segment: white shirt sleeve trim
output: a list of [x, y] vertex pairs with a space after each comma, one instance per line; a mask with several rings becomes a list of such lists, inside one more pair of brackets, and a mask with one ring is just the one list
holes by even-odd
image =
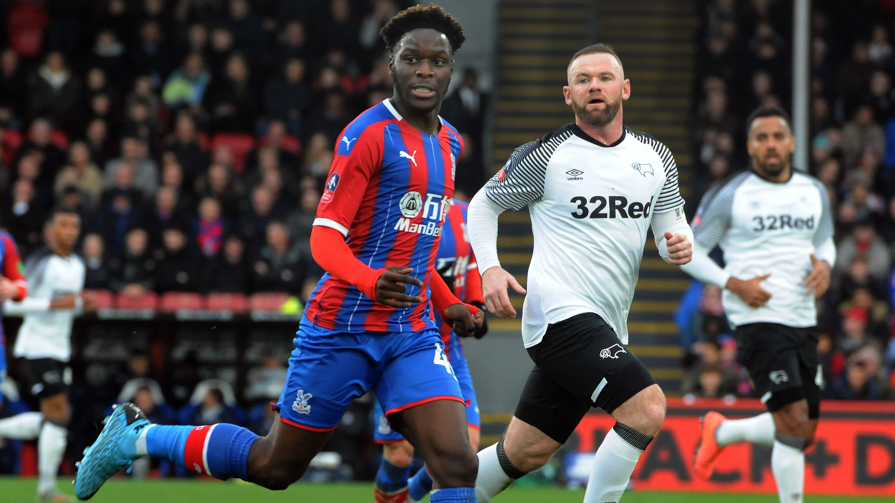
[[313, 223], [314, 226], [320, 226], [332, 228], [338, 231], [346, 238], [349, 230], [349, 229], [343, 225], [335, 221], [330, 219], [320, 218], [316, 218]]

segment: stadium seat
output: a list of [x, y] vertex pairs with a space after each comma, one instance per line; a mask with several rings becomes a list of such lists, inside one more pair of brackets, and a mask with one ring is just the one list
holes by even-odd
[[41, 52], [44, 33], [44, 29], [49, 21], [46, 11], [40, 4], [30, 5], [17, 5], [8, 14], [8, 35], [10, 44], [20, 57], [28, 57], [39, 56]]
[[13, 166], [16, 154], [23, 140], [24, 139], [20, 131], [7, 129], [9, 130], [3, 130], [0, 136], [0, 144], [2, 144], [3, 150], [3, 159], [7, 166]]
[[281, 308], [289, 299], [289, 294], [284, 292], [260, 292], [252, 295], [249, 299], [249, 307], [251, 311], [272, 312], [279, 312]]
[[118, 294], [115, 299], [115, 307], [119, 309], [136, 310], [156, 310], [158, 303], [158, 295], [153, 292], [147, 292], [142, 295], [133, 297], [127, 296], [123, 294]]
[[96, 300], [97, 305], [97, 309], [111, 309], [113, 306], [114, 293], [110, 291], [106, 290], [85, 290], [82, 292], [86, 295], [92, 295]]
[[[285, 150], [294, 154], [298, 154], [301, 149], [301, 144], [300, 140], [296, 137], [292, 136], [285, 136], [282, 141], [281, 147]], [[260, 146], [266, 146], [267, 143], [265, 138], [263, 136], [259, 141]]]
[[222, 133], [214, 136], [211, 145], [212, 151], [218, 144], [227, 144], [232, 149], [234, 157], [234, 171], [240, 174], [243, 170], [246, 156], [256, 145], [256, 141], [251, 135], [243, 134], [228, 134]]
[[68, 150], [69, 143], [67, 134], [63, 131], [59, 130], [54, 130], [51, 135], [50, 141], [58, 148], [64, 151]]
[[190, 292], [166, 292], [161, 297], [160, 306], [160, 310], [164, 312], [175, 312], [181, 310], [199, 310], [203, 309], [203, 298], [201, 294]]
[[206, 309], [214, 311], [229, 311], [235, 313], [245, 313], [248, 309], [248, 300], [245, 295], [238, 293], [211, 293], [206, 298]]

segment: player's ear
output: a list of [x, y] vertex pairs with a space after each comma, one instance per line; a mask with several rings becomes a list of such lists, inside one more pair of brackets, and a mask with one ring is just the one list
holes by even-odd
[[631, 92], [630, 80], [628, 79], [624, 79], [623, 88], [622, 99], [625, 100], [629, 99]]
[[563, 92], [565, 100], [566, 105], [571, 105], [572, 103], [570, 87], [568, 86], [564, 86], [563, 88]]

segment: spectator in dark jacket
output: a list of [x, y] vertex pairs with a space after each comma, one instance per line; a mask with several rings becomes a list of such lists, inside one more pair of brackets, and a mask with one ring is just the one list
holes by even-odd
[[253, 280], [256, 291], [263, 291], [286, 292], [294, 294], [299, 294], [306, 275], [306, 266], [299, 248], [291, 243], [287, 227], [282, 222], [274, 221], [267, 225], [266, 231], [267, 243], [258, 254], [253, 263]]
[[73, 125], [73, 112], [77, 109], [79, 93], [61, 53], [53, 52], [46, 57], [44, 65], [40, 67], [36, 84], [31, 92], [31, 107], [33, 113], [50, 117], [59, 124]]
[[86, 268], [84, 289], [106, 289], [110, 288], [111, 280], [111, 273], [107, 262], [104, 255], [104, 248], [102, 238], [99, 234], [93, 233], [86, 235], [83, 240], [82, 251], [83, 258]]
[[882, 393], [879, 385], [875, 378], [869, 371], [865, 362], [861, 361], [853, 361], [848, 364], [840, 376], [832, 384], [828, 393], [828, 399], [833, 400], [878, 400], [882, 398]]
[[188, 239], [185, 231], [181, 226], [173, 224], [165, 228], [163, 235], [163, 252], [158, 264], [156, 275], [156, 288], [158, 292], [179, 291], [198, 291], [202, 276], [201, 265], [192, 248], [188, 246]]
[[129, 231], [126, 236], [126, 249], [121, 256], [113, 258], [110, 262], [110, 269], [112, 276], [110, 283], [112, 290], [133, 297], [140, 296], [153, 289], [156, 264], [148, 249], [148, 236], [145, 230], [138, 227]]
[[225, 240], [217, 256], [206, 269], [203, 285], [203, 292], [216, 292], [249, 293], [251, 276], [249, 262], [245, 255], [245, 245], [238, 235], [230, 235]]
[[276, 119], [284, 121], [290, 132], [295, 135], [301, 135], [302, 121], [307, 120], [306, 116], [312, 101], [312, 94], [310, 88], [305, 81], [305, 62], [298, 58], [292, 58], [286, 61], [283, 78], [269, 81], [265, 91], [265, 110], [267, 119]]
[[211, 127], [216, 132], [254, 134], [256, 116], [258, 111], [257, 100], [257, 92], [251, 84], [248, 63], [242, 55], [233, 55], [227, 60], [225, 75], [220, 79], [213, 79], [203, 100], [204, 107], [208, 110], [211, 118]]
[[43, 226], [46, 219], [46, 211], [35, 203], [35, 190], [32, 182], [23, 178], [15, 183], [11, 195], [3, 206], [1, 212], [3, 225], [15, 239], [23, 256], [28, 254], [32, 250], [43, 243], [42, 232]]
[[270, 222], [282, 216], [276, 212], [274, 207], [275, 203], [274, 197], [266, 187], [258, 186], [252, 192], [251, 205], [248, 211], [244, 213], [239, 223], [238, 228], [249, 249], [258, 249], [265, 244], [265, 229]]

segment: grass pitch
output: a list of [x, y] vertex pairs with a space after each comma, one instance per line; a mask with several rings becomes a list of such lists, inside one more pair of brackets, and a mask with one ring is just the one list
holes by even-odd
[[[372, 484], [316, 485], [310, 484], [297, 484], [283, 492], [272, 492], [247, 483], [235, 482], [165, 480], [135, 481], [120, 479], [108, 482], [91, 501], [98, 503], [234, 503], [254, 502], [279, 503], [314, 502], [372, 502]], [[776, 495], [739, 495], [733, 494], [635, 492], [626, 492], [623, 503], [715, 503], [721, 501], [725, 503], [774, 503], [778, 501]], [[574, 491], [554, 488], [523, 488], [510, 489], [493, 500], [496, 503], [580, 503], [585, 495], [583, 490]], [[21, 503], [37, 501], [35, 495], [37, 480], [32, 478], [0, 478], [0, 502]], [[808, 496], [805, 501], [822, 503], [845, 502], [880, 503], [893, 501], [887, 498], [860, 498]], [[60, 479], [59, 484], [63, 491], [73, 495], [74, 491], [70, 484], [70, 479]]]

